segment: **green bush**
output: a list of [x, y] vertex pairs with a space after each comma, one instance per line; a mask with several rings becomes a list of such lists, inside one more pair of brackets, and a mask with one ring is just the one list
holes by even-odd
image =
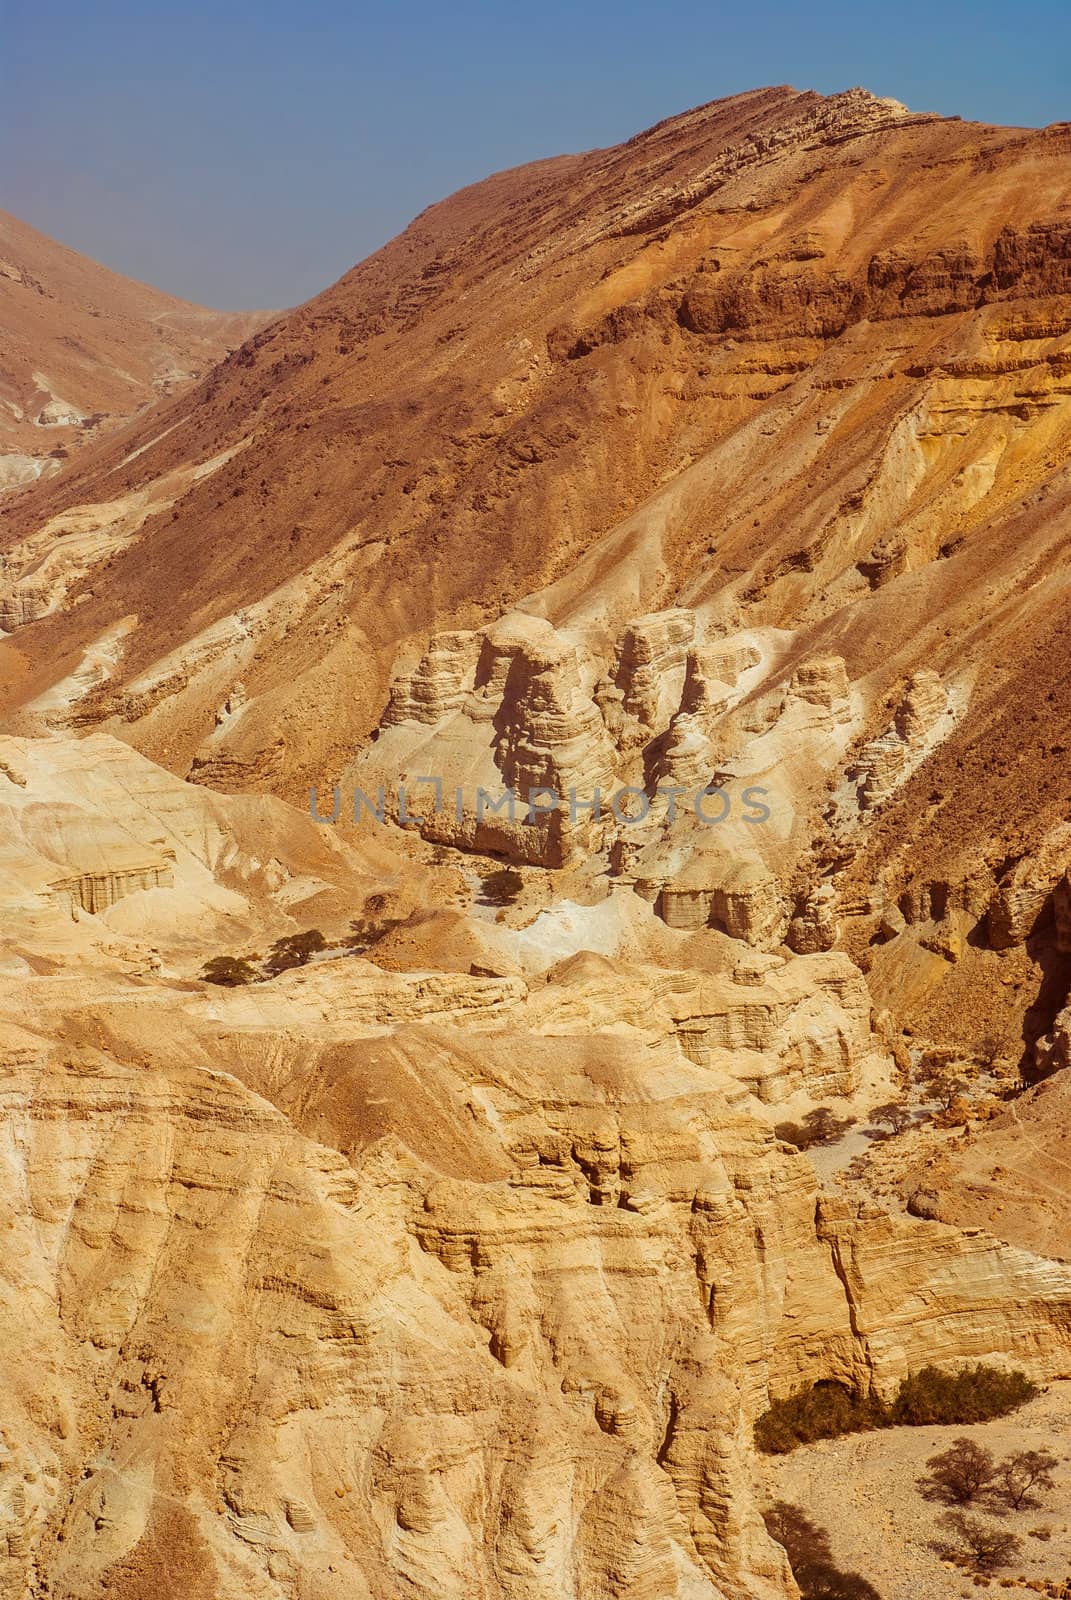
[[801, 1123], [783, 1122], [775, 1125], [775, 1135], [784, 1142], [794, 1145], [797, 1149], [804, 1150], [820, 1145], [828, 1145], [834, 1143], [856, 1123], [853, 1117], [839, 1118], [829, 1107], [821, 1106], [807, 1113]]
[[945, 1557], [964, 1562], [977, 1570], [988, 1571], [1009, 1565], [1021, 1553], [1022, 1541], [1018, 1536], [982, 1519], [959, 1512], [948, 1512], [940, 1520], [942, 1525], [948, 1529], [951, 1539], [937, 1541], [937, 1550]]
[[244, 986], [255, 981], [258, 975], [256, 970], [248, 959], [235, 956], [217, 956], [208, 961], [202, 969], [202, 979], [207, 982], [228, 987]]
[[515, 869], [507, 867], [488, 871], [482, 877], [479, 903], [484, 905], [504, 907], [514, 904], [524, 887], [524, 877]]
[[273, 976], [290, 969], [307, 964], [312, 954], [326, 950], [327, 943], [319, 929], [311, 929], [304, 932], [284, 937], [276, 941], [271, 948], [265, 963], [267, 972]]
[[774, 1401], [755, 1423], [755, 1444], [766, 1453], [786, 1453], [802, 1443], [897, 1425], [964, 1424], [985, 1421], [1008, 1413], [1040, 1393], [1037, 1387], [1020, 1371], [1006, 1371], [980, 1363], [951, 1374], [929, 1366], [904, 1379], [890, 1407], [876, 1397], [859, 1396], [837, 1381], [823, 1380]]
[[755, 1438], [758, 1448], [767, 1453], [786, 1453], [800, 1444], [860, 1431], [868, 1431], [887, 1425], [886, 1411], [880, 1400], [856, 1396], [845, 1386], [834, 1381], [822, 1381], [774, 1402], [755, 1424]]
[[975, 1423], [1006, 1415], [1037, 1395], [1041, 1391], [1020, 1371], [1007, 1371], [980, 1363], [955, 1373], [945, 1372], [929, 1365], [903, 1380], [892, 1408], [891, 1421], [898, 1424], [921, 1425]]

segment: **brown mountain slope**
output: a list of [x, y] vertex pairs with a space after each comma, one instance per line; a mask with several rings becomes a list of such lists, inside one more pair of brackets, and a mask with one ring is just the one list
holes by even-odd
[[267, 320], [268, 312], [219, 313], [198, 307], [113, 272], [53, 240], [6, 213], [0, 211], [0, 491], [54, 472], [73, 452], [159, 398], [178, 392]]
[[[598, 672], [612, 674], [622, 628], [639, 614], [690, 606], [704, 637], [760, 639], [761, 668], [744, 681], [744, 708], [715, 733], [741, 772], [761, 768], [779, 798], [783, 822], [758, 847], [790, 918], [833, 875], [840, 939], [865, 952], [884, 905], [901, 901], [926, 938], [948, 912], [974, 927], [1001, 879], [1068, 812], [1071, 684], [1059, 638], [1066, 589], [1071, 405], [1071, 126], [1015, 131], [914, 114], [858, 90], [830, 98], [779, 88], [738, 96], [673, 119], [619, 147], [503, 173], [440, 204], [319, 298], [262, 331], [191, 390], [11, 503], [0, 608], [8, 711], [26, 731], [101, 723], [176, 771], [225, 788], [270, 788], [293, 797], [339, 776], [370, 739], [397, 671], [414, 665], [432, 630], [485, 626], [518, 604], [564, 629], [585, 657], [582, 716]], [[899, 944], [873, 981], [904, 997], [953, 986], [938, 1029], [983, 1026], [992, 977], [933, 953], [921, 983]], [[810, 745], [773, 721], [798, 668], [840, 658], [849, 690], [835, 746]], [[920, 668], [940, 677], [942, 718], [911, 747], [878, 745]], [[859, 754], [885, 774], [849, 816], [836, 800]], [[394, 731], [381, 748], [400, 772], [413, 752], [411, 737]], [[654, 768], [673, 704], [649, 730], [644, 782]], [[656, 893], [680, 871], [677, 857], [644, 867]], [[619, 781], [631, 781], [622, 751], [609, 761]], [[1052, 1020], [1048, 1000], [1029, 1035]]]

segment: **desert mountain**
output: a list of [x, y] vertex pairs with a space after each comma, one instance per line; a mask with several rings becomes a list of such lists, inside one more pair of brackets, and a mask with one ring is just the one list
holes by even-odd
[[[0, 555], [0, 1057], [7, 1108], [0, 1171], [2, 1318], [12, 1357], [0, 1396], [0, 1593], [145, 1600], [175, 1587], [198, 1600], [796, 1600], [785, 1551], [767, 1535], [752, 1425], [772, 1399], [819, 1381], [884, 1399], [925, 1365], [1010, 1364], [1055, 1387], [1040, 1401], [1057, 1415], [1071, 1374], [1071, 1275], [1062, 1110], [1071, 1063], [1071, 671], [1062, 645], [1071, 521], [1071, 126], [1013, 131], [916, 113], [857, 89], [829, 98], [778, 87], [677, 116], [621, 146], [506, 172], [444, 201], [316, 300], [260, 330], [201, 378], [8, 500]], [[935, 1525], [913, 1504], [910, 1563], [888, 1594], [952, 1600], [964, 1582], [929, 1550]], [[1024, 1580], [1058, 1594], [1059, 1541], [1031, 1552]], [[815, 1116], [856, 1125], [808, 1154], [798, 1130]]]
[[76, 253], [6, 213], [0, 213], [0, 491], [55, 473], [72, 454], [161, 398], [180, 392], [265, 321], [263, 313], [218, 313], [191, 304], [124, 277]]
[[[962, 944], [999, 886], [1066, 815], [1071, 686], [1058, 638], [1064, 608], [1071, 412], [1071, 125], [1013, 131], [912, 113], [858, 89], [829, 98], [779, 87], [734, 97], [670, 120], [618, 148], [509, 171], [442, 202], [326, 293], [257, 334], [192, 389], [93, 449], [9, 509], [0, 602], [6, 706], [23, 730], [101, 725], [196, 781], [296, 796], [351, 774], [403, 676], [445, 674], [411, 730], [456, 710], [520, 654], [533, 681], [557, 658], [568, 734], [582, 738], [588, 779], [652, 782], [667, 773], [766, 772], [781, 818], [752, 851], [780, 884], [769, 935], [820, 891], [855, 917], [841, 932], [865, 948], [887, 903], [925, 930], [947, 1029], [986, 1010], [993, 983], [968, 961], [949, 989], [945, 923]], [[458, 724], [450, 738], [476, 772], [522, 778], [540, 765], [511, 760], [495, 701], [481, 734]], [[797, 739], [789, 704], [819, 706], [835, 742]], [[396, 779], [413, 747], [402, 693], [389, 748]], [[660, 895], [683, 865], [672, 852], [640, 874]], [[898, 945], [890, 982], [927, 994]], [[626, 725], [613, 726], [603, 679], [625, 704]], [[470, 633], [447, 643], [419, 665], [432, 634]], [[721, 869], [694, 866], [709, 895]], [[660, 703], [630, 677], [658, 678]]]

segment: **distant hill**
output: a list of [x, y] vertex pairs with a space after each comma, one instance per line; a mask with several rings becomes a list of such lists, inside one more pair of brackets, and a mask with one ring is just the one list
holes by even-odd
[[54, 472], [80, 447], [159, 398], [176, 393], [270, 318], [271, 312], [222, 313], [204, 309], [117, 274], [57, 242], [6, 213], [0, 211], [0, 492]]

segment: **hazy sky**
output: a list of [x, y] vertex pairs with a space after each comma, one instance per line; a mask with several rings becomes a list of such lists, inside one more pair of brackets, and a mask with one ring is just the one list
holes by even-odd
[[808, 5], [804, 0], [559, 4], [408, 4], [392, 7], [309, 0], [304, 4], [143, 0], [0, 0], [0, 207], [119, 271], [205, 304], [226, 308], [279, 307], [307, 299], [396, 232], [429, 202], [492, 171], [548, 155], [615, 143], [665, 116], [725, 94], [776, 82], [831, 92], [859, 83], [920, 109], [1025, 126], [1071, 119], [1071, 0], [894, 0]]

